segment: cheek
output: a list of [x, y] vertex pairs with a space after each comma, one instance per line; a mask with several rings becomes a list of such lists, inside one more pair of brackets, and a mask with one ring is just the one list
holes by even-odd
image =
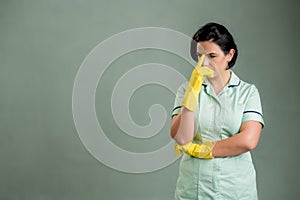
[[221, 58], [218, 60], [218, 66], [223, 68], [227, 68], [228, 64], [228, 63], [225, 57]]
[[225, 59], [223, 58], [215, 58], [214, 60], [213, 58], [212, 65], [212, 66], [217, 68], [221, 68], [225, 65], [227, 65], [227, 63]]

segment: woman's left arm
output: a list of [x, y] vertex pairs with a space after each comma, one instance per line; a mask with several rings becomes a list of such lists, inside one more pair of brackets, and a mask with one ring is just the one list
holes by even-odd
[[233, 156], [241, 154], [249, 151], [254, 149], [257, 145], [259, 140], [262, 129], [262, 125], [260, 122], [251, 120], [250, 121], [246, 121], [242, 123], [239, 133], [229, 138], [222, 140], [216, 142], [212, 150], [212, 156], [215, 157], [220, 157]]

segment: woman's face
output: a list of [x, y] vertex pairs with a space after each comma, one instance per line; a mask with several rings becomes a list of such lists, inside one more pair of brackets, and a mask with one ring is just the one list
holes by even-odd
[[226, 56], [224, 53], [220, 47], [220, 46], [215, 43], [211, 41], [206, 41], [202, 42], [198, 42], [197, 45], [197, 54], [199, 58], [202, 54], [206, 54], [205, 59], [202, 65], [205, 66], [207, 66], [212, 69], [216, 72], [222, 72], [228, 69], [228, 64], [231, 60], [234, 54], [234, 49], [231, 49], [229, 53]]

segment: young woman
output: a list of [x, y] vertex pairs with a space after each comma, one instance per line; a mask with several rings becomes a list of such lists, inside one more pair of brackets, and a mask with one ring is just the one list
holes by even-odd
[[205, 25], [196, 32], [192, 39], [197, 43], [196, 53], [199, 59], [198, 63], [191, 75], [189, 82], [183, 84], [178, 90], [172, 115], [172, 122], [170, 130], [171, 137], [175, 140], [177, 153], [184, 152], [180, 165], [179, 172], [175, 194], [175, 199], [179, 200], [188, 199], [208, 199], [253, 200], [257, 199], [256, 179], [256, 175], [251, 156], [250, 151], [256, 147], [264, 124], [260, 99], [257, 88], [252, 84], [247, 83], [239, 79], [237, 75], [231, 70], [235, 63], [238, 53], [237, 47], [232, 36], [224, 26], [216, 23], [210, 23]]

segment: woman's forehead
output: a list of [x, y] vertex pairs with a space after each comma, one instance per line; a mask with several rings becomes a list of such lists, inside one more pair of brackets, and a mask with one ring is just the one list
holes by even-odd
[[222, 51], [219, 46], [215, 43], [211, 41], [206, 41], [202, 42], [198, 42], [197, 45], [197, 52], [202, 53], [206, 53], [206, 54], [214, 52]]

